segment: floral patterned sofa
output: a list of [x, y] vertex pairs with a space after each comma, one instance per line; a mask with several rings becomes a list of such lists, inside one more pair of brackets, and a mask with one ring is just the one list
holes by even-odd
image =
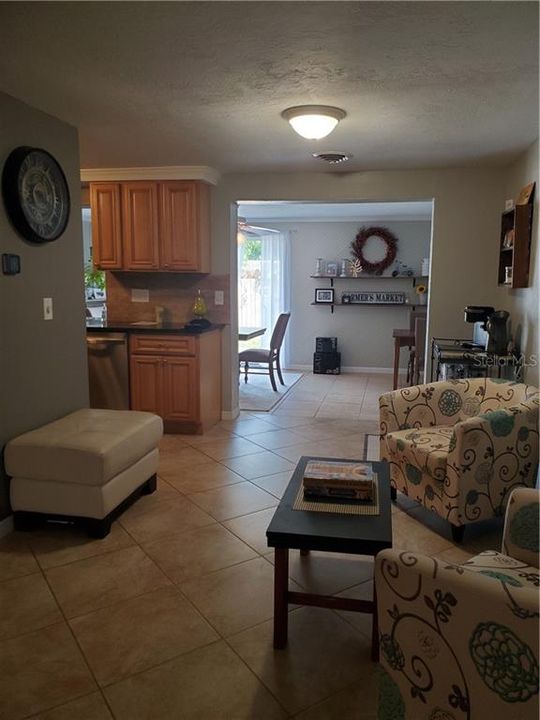
[[506, 517], [503, 542], [503, 554], [493, 551], [484, 552], [462, 565], [453, 565], [436, 559], [407, 552], [383, 551], [376, 558], [375, 572], [382, 671], [379, 688], [379, 720], [537, 720], [539, 716], [539, 654], [538, 649], [539, 627], [539, 564], [538, 547], [540, 494], [537, 490], [519, 488], [511, 494]]
[[515, 486], [535, 486], [538, 466], [538, 419], [540, 396], [537, 388], [523, 384], [484, 378], [439, 382], [405, 388], [380, 396], [380, 458], [389, 462], [393, 493], [398, 490], [451, 522], [454, 540], [461, 541], [465, 524], [503, 515], [509, 493]]

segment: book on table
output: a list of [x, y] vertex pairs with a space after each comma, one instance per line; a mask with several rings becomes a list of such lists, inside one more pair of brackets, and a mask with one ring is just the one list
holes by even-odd
[[320, 461], [313, 460], [306, 464], [303, 480], [304, 495], [305, 499], [329, 498], [346, 499], [358, 501], [372, 501], [374, 496], [374, 484], [376, 477], [371, 464], [367, 462]]

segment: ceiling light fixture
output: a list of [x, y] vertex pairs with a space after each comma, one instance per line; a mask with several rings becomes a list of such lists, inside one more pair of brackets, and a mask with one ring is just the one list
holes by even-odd
[[287, 120], [296, 132], [303, 137], [307, 139], [320, 139], [325, 137], [334, 130], [340, 120], [346, 116], [346, 112], [339, 108], [329, 106], [317, 105], [294, 106], [287, 109], [282, 112], [282, 117]]

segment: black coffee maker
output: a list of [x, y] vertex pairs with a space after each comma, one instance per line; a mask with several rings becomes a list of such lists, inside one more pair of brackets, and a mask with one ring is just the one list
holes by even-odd
[[473, 342], [474, 346], [481, 347], [487, 352], [497, 355], [506, 355], [509, 340], [507, 327], [509, 315], [508, 311], [500, 310], [496, 311], [492, 306], [465, 306], [464, 317], [465, 321], [474, 325], [473, 330]]

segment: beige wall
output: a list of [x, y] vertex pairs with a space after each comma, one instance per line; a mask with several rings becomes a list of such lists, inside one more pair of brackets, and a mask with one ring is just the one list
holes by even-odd
[[497, 271], [500, 210], [504, 200], [506, 174], [503, 168], [485, 169], [460, 169], [390, 172], [286, 174], [233, 174], [224, 176], [215, 191], [213, 206], [213, 272], [222, 274], [231, 273], [231, 339], [229, 355], [225, 357], [224, 378], [224, 410], [237, 408], [238, 389], [233, 370], [237, 363], [235, 338], [237, 333], [236, 306], [236, 257], [233, 203], [243, 200], [381, 201], [404, 200], [434, 200], [433, 248], [428, 335], [471, 336], [471, 326], [463, 322], [463, 307], [467, 304], [498, 304]]
[[540, 355], [538, 327], [539, 307], [540, 258], [539, 247], [539, 213], [540, 209], [539, 198], [540, 193], [539, 180], [539, 144], [537, 140], [508, 170], [505, 186], [505, 198], [516, 199], [521, 189], [530, 182], [536, 181], [531, 249], [530, 272], [530, 287], [521, 289], [499, 288], [497, 306], [510, 312], [512, 321], [512, 328], [528, 366], [524, 366], [524, 381], [540, 387], [538, 359]]
[[[7, 217], [4, 206], [0, 203], [0, 235], [2, 252], [20, 254], [22, 271], [18, 276], [0, 276], [0, 448], [11, 438], [88, 404], [88, 390], [85, 340], [81, 225], [78, 138], [76, 129], [5, 95], [0, 93], [0, 163], [2, 167], [8, 155], [16, 146], [27, 145], [44, 148], [57, 158], [66, 175], [71, 193], [72, 211], [67, 229], [57, 241], [40, 245], [27, 243], [14, 231]], [[2, 474], [0, 481], [0, 519], [8, 515], [7, 482]], [[54, 319], [46, 322], [42, 318], [42, 297], [53, 297]]]

